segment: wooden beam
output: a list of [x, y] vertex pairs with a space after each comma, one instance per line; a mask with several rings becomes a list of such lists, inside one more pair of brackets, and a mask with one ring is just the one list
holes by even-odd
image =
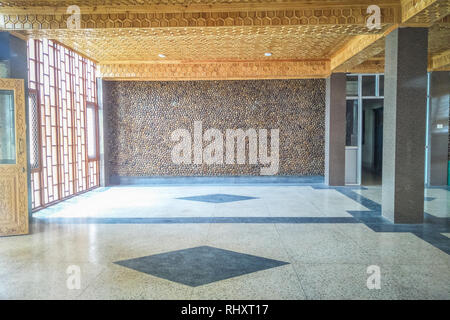
[[[330, 4], [326, 6], [287, 6], [275, 7], [268, 9], [253, 8], [246, 10], [206, 10], [194, 12], [187, 11], [173, 12], [156, 12], [143, 10], [138, 12], [131, 11], [126, 8], [122, 9], [117, 8], [100, 14], [96, 11], [90, 10], [86, 13], [82, 10], [80, 27], [84, 29], [107, 28], [140, 28], [163, 27], [206, 27], [229, 26], [276, 26], [299, 25], [328, 25], [343, 29], [347, 26], [361, 26], [361, 33], [377, 33], [377, 29], [370, 31], [366, 28], [367, 10], [367, 4], [350, 5]], [[67, 21], [70, 16], [64, 12], [55, 12], [51, 10], [43, 13], [30, 13], [26, 10], [18, 13], [9, 13], [2, 9], [3, 15], [2, 28], [10, 30], [57, 29], [67, 29]], [[380, 5], [381, 9], [381, 21], [382, 25], [400, 23], [400, 5], [389, 3]]]
[[366, 61], [356, 66], [355, 66], [347, 71], [345, 72], [356, 73], [384, 73], [384, 67], [385, 63], [384, 59], [380, 59], [374, 60], [370, 60]]
[[400, 0], [401, 4], [401, 20], [403, 24], [413, 26], [415, 25], [420, 26], [429, 26], [438, 21], [444, 18], [450, 14], [450, 0]]
[[[351, 40], [332, 56], [331, 61], [331, 68], [333, 72], [353, 72], [356, 67], [363, 68], [362, 63], [380, 53], [384, 50], [384, 40], [385, 36], [400, 26], [428, 26], [436, 22], [443, 21], [449, 18], [445, 18], [450, 12], [450, 1], [446, 0], [401, 0], [402, 10], [402, 24], [392, 26], [382, 34], [372, 35], [362, 35], [356, 36]], [[367, 68], [371, 68], [375, 65], [371, 63]]]
[[429, 70], [432, 71], [446, 70], [450, 70], [450, 49], [444, 52], [431, 57], [429, 65]]
[[141, 80], [164, 81], [195, 80], [232, 80], [255, 79], [290, 79], [313, 78], [326, 78], [330, 73], [330, 67], [329, 60], [282, 61], [272, 60], [274, 61], [255, 61], [205, 62], [201, 63], [193, 62], [189, 63], [139, 64], [100, 64], [98, 67], [99, 76], [108, 80]]
[[[374, 4], [372, 0], [366, 0], [350, 1], [342, 0], [338, 2], [334, 1], [314, 1], [290, 0], [276, 1], [249, 2], [248, 0], [238, 1], [228, 1], [206, 0], [182, 3], [176, 0], [172, 1], [157, 2], [147, 1], [147, 4], [142, 1], [133, 3], [120, 1], [108, 1], [108, 4], [103, 4], [93, 0], [91, 5], [86, 1], [82, 1], [72, 0], [68, 1], [60, 0], [52, 1], [39, 1], [39, 6], [29, 2], [25, 5], [16, 5], [13, 1], [9, 1], [2, 6], [1, 10], [3, 14], [27, 15], [40, 14], [63, 15], [67, 13], [67, 8], [72, 5], [77, 5], [83, 14], [115, 14], [128, 12], [131, 13], [185, 13], [208, 12], [237, 12], [260, 11], [299, 10], [307, 9], [311, 11], [325, 9], [346, 9], [365, 8]], [[382, 8], [400, 8], [399, 0], [382, 0], [375, 3]]]
[[331, 70], [335, 70], [338, 67], [374, 43], [383, 37], [380, 35], [361, 35], [354, 37], [350, 40], [339, 50], [331, 57]]
[[355, 36], [331, 57], [331, 62], [330, 66], [332, 71], [338, 72], [346, 72], [341, 68], [338, 70], [336, 69], [346, 63], [345, 70], [349, 70], [381, 52], [384, 48], [384, 37], [399, 26], [395, 25], [388, 28], [383, 34], [375, 35], [365, 35]]

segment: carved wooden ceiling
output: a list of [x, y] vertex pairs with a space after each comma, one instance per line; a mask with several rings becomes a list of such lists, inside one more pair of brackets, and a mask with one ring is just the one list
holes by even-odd
[[[113, 29], [106, 32], [102, 30], [60, 32], [60, 30], [48, 32], [26, 32], [32, 37], [38, 37], [47, 36], [57, 40], [84, 53], [100, 63], [119, 61], [134, 61], [161, 60], [157, 54], [164, 54], [169, 61], [220, 60], [240, 60], [319, 59], [324, 58], [329, 59], [341, 44], [349, 40], [352, 36], [338, 33], [327, 34], [317, 37], [300, 26], [284, 26], [282, 27], [231, 27], [209, 28], [205, 27], [188, 29], [182, 28], [173, 28], [169, 30], [161, 28], [147, 29]], [[273, 53], [271, 57], [264, 57], [265, 52]]]
[[[99, 63], [100, 75], [106, 78], [163, 80], [194, 79], [298, 78], [325, 77], [332, 72], [384, 72], [384, 36], [399, 26], [429, 27], [429, 68], [438, 70], [450, 69], [450, 0], [208, 0], [12, 0], [0, 1], [0, 27], [24, 38], [47, 38], [54, 39]], [[381, 9], [381, 29], [367, 29], [366, 22], [368, 17], [367, 8], [375, 2]], [[79, 29], [69, 29], [67, 8], [73, 5], [79, 6], [81, 14]]]
[[[450, 24], [446, 19], [432, 25], [429, 29], [428, 49], [429, 53], [429, 70], [450, 70]], [[365, 48], [354, 55], [335, 69], [336, 72], [383, 72], [384, 68], [384, 58], [385, 42], [383, 37], [371, 43], [367, 48]]]

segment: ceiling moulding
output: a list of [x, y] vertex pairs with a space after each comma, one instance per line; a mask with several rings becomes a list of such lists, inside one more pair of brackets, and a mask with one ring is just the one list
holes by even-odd
[[349, 70], [376, 55], [384, 50], [384, 40], [385, 36], [397, 28], [398, 28], [398, 25], [393, 25], [383, 32], [383, 34], [375, 35], [364, 35], [356, 36], [349, 41], [331, 57], [331, 70], [337, 72], [343, 72], [342, 70], [348, 69]]
[[[346, 67], [345, 64], [339, 67], [336, 72], [364, 73], [384, 73], [385, 60], [384, 58], [380, 58], [376, 60], [372, 59], [365, 61], [358, 65], [350, 67]], [[445, 52], [434, 56], [429, 56], [428, 70], [429, 72], [436, 71], [450, 71], [450, 49]]]
[[[324, 9], [349, 9], [365, 7], [374, 4], [372, 0], [361, 0], [357, 1], [349, 0], [334, 1], [320, 0], [305, 1], [301, 0], [258, 0], [197, 0], [193, 1], [167, 0], [163, 1], [159, 0], [137, 0], [139, 1], [125, 0], [94, 1], [86, 0], [63, 0], [17, 1], [12, 0], [3, 3], [2, 12], [9, 14], [66, 14], [67, 6], [76, 5], [85, 13], [89, 14], [122, 13], [126, 12], [137, 13], [147, 12], [151, 13], [214, 12], [228, 12], [257, 11], [298, 10], [307, 9], [311, 10]], [[376, 2], [381, 8], [400, 8], [399, 0], [384, 0]]]
[[307, 60], [305, 61], [251, 61], [205, 62], [149, 64], [102, 64], [98, 65], [98, 75], [106, 80], [136, 80], [159, 81], [200, 80], [239, 80], [262, 79], [291, 79], [324, 78], [330, 75], [330, 65], [329, 60]]
[[384, 67], [385, 63], [384, 59], [380, 60], [369, 60], [362, 63], [344, 71], [340, 71], [338, 72], [359, 73], [384, 73]]
[[429, 65], [428, 67], [430, 71], [446, 71], [450, 70], [450, 49], [442, 53], [431, 57], [431, 59], [429, 59]]
[[450, 0], [400, 0], [401, 4], [401, 20], [404, 25], [429, 26], [436, 22], [441, 20], [450, 14]]
[[[230, 26], [272, 26], [295, 25], [333, 25], [337, 28], [357, 25], [365, 28], [367, 34], [366, 22], [368, 15], [367, 10], [368, 4], [358, 5], [332, 3], [327, 6], [316, 6], [292, 8], [252, 9], [237, 11], [226, 10], [218, 11], [182, 12], [148, 12], [144, 11], [132, 12], [125, 8], [119, 13], [112, 13], [116, 10], [111, 10], [101, 14], [96, 11], [81, 10], [80, 28], [84, 29], [123, 28], [181, 27], [207, 27]], [[9, 13], [2, 7], [3, 19], [3, 28], [9, 30], [56, 29], [68, 29], [67, 22], [70, 15], [63, 13], [54, 13], [50, 10], [40, 14], [27, 12]], [[381, 12], [381, 24], [388, 24], [400, 23], [401, 15], [400, 6], [396, 4], [380, 4]], [[33, 9], [26, 8], [29, 12]]]

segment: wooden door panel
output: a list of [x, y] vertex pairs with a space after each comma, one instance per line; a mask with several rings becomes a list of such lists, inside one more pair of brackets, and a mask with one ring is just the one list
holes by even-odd
[[[0, 162], [0, 236], [27, 234], [29, 227], [28, 202], [27, 170], [26, 135], [25, 101], [24, 90], [24, 81], [20, 79], [0, 79], [0, 90], [12, 90], [14, 93], [14, 130], [15, 158], [10, 161], [6, 161]], [[0, 107], [5, 108], [5, 105], [0, 105]]]

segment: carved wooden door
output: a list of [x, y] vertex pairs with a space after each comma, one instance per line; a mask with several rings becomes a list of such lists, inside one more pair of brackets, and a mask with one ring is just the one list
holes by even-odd
[[27, 169], [25, 99], [24, 92], [24, 80], [14, 79], [0, 79], [0, 236], [27, 234], [29, 226], [28, 205]]

